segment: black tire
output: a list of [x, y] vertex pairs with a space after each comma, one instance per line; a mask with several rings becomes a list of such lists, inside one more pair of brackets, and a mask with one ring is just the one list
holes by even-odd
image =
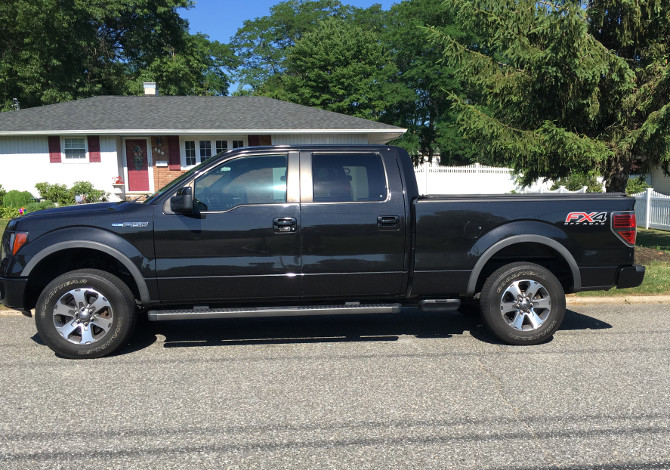
[[564, 319], [566, 306], [564, 289], [556, 277], [547, 268], [531, 263], [519, 262], [502, 266], [487, 278], [481, 293], [481, 314], [483, 322], [492, 333], [507, 344], [520, 345], [529, 345], [543, 343], [559, 328]]
[[43, 341], [57, 354], [70, 359], [97, 358], [110, 354], [126, 342], [132, 333], [136, 320], [134, 296], [126, 284], [116, 277], [103, 271], [91, 269], [83, 269], [66, 273], [58, 277], [45, 287], [37, 302], [35, 319], [38, 332]]

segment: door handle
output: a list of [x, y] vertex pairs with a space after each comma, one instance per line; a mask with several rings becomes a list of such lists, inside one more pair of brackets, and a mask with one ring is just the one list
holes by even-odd
[[400, 223], [400, 216], [378, 216], [377, 223], [379, 228], [395, 228], [399, 227]]
[[274, 232], [279, 233], [284, 233], [295, 232], [297, 228], [297, 222], [296, 218], [273, 218], [273, 228]]

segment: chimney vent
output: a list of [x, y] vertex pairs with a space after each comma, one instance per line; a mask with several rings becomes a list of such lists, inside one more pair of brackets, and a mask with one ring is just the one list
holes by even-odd
[[147, 96], [154, 96], [158, 95], [158, 91], [157, 89], [156, 82], [143, 82], [144, 91], [144, 95]]

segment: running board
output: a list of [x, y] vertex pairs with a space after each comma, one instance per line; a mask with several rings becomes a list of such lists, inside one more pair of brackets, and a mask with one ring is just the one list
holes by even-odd
[[211, 309], [207, 307], [196, 307], [192, 309], [166, 310], [148, 310], [148, 320], [154, 321], [229, 318], [245, 318], [268, 317], [324, 315], [357, 314], [385, 314], [400, 313], [402, 304], [376, 304], [362, 305], [356, 302], [351, 304], [308, 306], [278, 307], [221, 308]]

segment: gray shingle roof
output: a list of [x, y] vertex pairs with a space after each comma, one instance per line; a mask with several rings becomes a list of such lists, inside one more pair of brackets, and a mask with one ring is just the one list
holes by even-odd
[[402, 134], [405, 130], [394, 126], [263, 97], [167, 96], [100, 96], [75, 101], [0, 113], [0, 135], [67, 133], [85, 133], [89, 131], [104, 134], [120, 134], [141, 131], [151, 131], [156, 133], [179, 132], [206, 132], [238, 130], [242, 132], [265, 131], [287, 132], [303, 130], [322, 130], [334, 132], [348, 130], [363, 133], [379, 133]]

